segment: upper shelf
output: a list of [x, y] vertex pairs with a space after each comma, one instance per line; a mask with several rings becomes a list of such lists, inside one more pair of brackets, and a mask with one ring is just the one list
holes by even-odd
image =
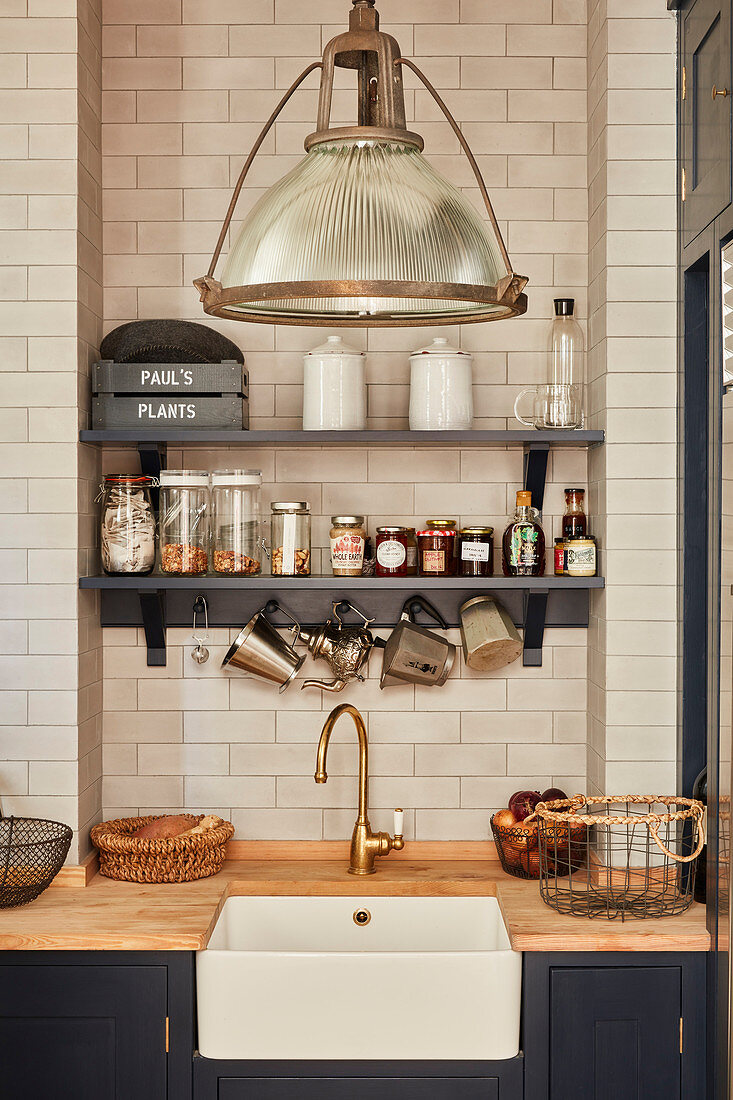
[[390, 444], [416, 446], [421, 444], [436, 445], [466, 445], [553, 444], [585, 446], [604, 442], [604, 432], [600, 430], [541, 431], [530, 429], [511, 430], [493, 429], [481, 429], [465, 431], [419, 431], [397, 430], [334, 431], [270, 430], [189, 430], [178, 428], [161, 428], [148, 431], [131, 429], [81, 430], [80, 441], [88, 443], [160, 443], [273, 445], [299, 446], [333, 444], [347, 444], [368, 446]]

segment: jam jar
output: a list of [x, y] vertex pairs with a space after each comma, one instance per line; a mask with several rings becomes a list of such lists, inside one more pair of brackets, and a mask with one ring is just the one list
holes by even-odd
[[418, 576], [418, 548], [417, 537], [415, 528], [407, 528], [408, 537], [407, 546], [407, 569], [406, 571], [408, 576]]
[[473, 526], [462, 528], [460, 532], [458, 560], [458, 571], [460, 576], [469, 577], [489, 577], [493, 575], [493, 541], [494, 527]]
[[423, 576], [444, 577], [455, 576], [457, 567], [457, 539], [456, 520], [426, 520], [426, 529], [417, 532], [418, 544], [418, 558], [419, 574]]
[[408, 528], [401, 526], [385, 526], [376, 528], [376, 565], [375, 570], [376, 576], [383, 577], [407, 576], [407, 570]]

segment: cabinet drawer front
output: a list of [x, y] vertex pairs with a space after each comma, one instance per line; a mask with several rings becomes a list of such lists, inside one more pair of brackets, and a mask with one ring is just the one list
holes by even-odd
[[[498, 1078], [422, 1078], [418, 1079], [388, 1078], [359, 1079], [351, 1078], [311, 1078], [247, 1079], [219, 1078], [217, 1100], [500, 1100]], [[516, 1100], [513, 1096], [506, 1100]]]

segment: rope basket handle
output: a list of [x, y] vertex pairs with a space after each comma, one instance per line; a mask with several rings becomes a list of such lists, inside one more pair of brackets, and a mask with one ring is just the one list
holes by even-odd
[[[649, 814], [597, 817], [587, 819], [586, 826], [637, 825], [646, 824], [655, 842], [663, 854], [677, 862], [688, 863], [697, 858], [706, 842], [706, 831], [703, 822], [704, 807], [698, 800], [677, 796], [645, 796], [641, 795], [619, 796], [587, 796], [578, 794], [568, 799], [538, 804], [533, 815], [549, 822], [564, 823], [578, 820], [577, 811], [587, 805], [628, 803], [633, 804], [650, 804], [659, 803], [685, 806], [682, 810], [664, 814]], [[689, 856], [676, 855], [658, 838], [659, 825], [694, 819], [697, 827], [698, 836], [696, 850]], [[553, 810], [549, 808], [557, 803], [569, 803], [569, 810]]]
[[655, 823], [649, 822], [648, 825], [649, 830], [655, 842], [662, 852], [676, 862], [687, 863], [694, 861], [699, 856], [706, 841], [706, 832], [702, 818], [702, 807], [698, 813], [696, 807], [692, 807], [694, 820], [696, 821], [698, 833], [698, 841], [696, 849], [691, 855], [685, 856], [681, 856], [674, 853], [658, 838], [658, 830], [660, 822]]

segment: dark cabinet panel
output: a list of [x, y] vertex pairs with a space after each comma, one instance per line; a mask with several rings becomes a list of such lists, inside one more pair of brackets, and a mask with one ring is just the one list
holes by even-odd
[[216, 1100], [522, 1100], [499, 1092], [499, 1081], [495, 1078], [465, 1079], [450, 1078], [426, 1079], [375, 1078], [370, 1080], [342, 1078], [316, 1079], [289, 1078], [267, 1079], [246, 1079], [224, 1078], [219, 1080]]
[[165, 1100], [167, 1089], [166, 1021], [167, 1011], [167, 971], [165, 966], [87, 966], [46, 965], [42, 964], [0, 966], [0, 1095], [13, 1100], [150, 1100]]
[[212, 1060], [197, 1056], [194, 1060], [194, 1100], [523, 1100], [524, 1059], [520, 1055], [513, 1059], [489, 1062], [359, 1061], [265, 1061], [259, 1062]]
[[526, 954], [524, 959], [523, 1028], [526, 1100], [636, 1100], [705, 1100], [705, 1017], [706, 953], [596, 953]]
[[[687, 244], [719, 215], [731, 201], [731, 0], [695, 0], [682, 16], [682, 58], [680, 106], [682, 166], [684, 173], [684, 200], [682, 204], [683, 243]], [[643, 99], [639, 107], [643, 112]]]
[[587, 1095], [596, 1100], [616, 1100], [620, 1094], [627, 1100], [643, 1100], [656, 1095], [669, 1100], [679, 1100], [681, 1084], [681, 1059], [679, 1037], [679, 1023], [681, 1015], [681, 972], [678, 967], [573, 969], [553, 968], [550, 981], [550, 1098]]

